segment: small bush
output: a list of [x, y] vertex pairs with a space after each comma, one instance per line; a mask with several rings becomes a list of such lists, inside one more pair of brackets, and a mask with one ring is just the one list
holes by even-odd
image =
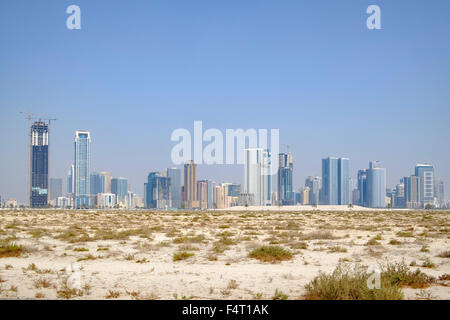
[[402, 243], [401, 241], [394, 239], [392, 239], [389, 243], [389, 244], [394, 245], [401, 245]]
[[450, 258], [450, 250], [446, 251], [445, 251], [439, 254], [438, 257], [445, 258]]
[[249, 255], [252, 259], [253, 258], [266, 262], [270, 262], [273, 263], [292, 259], [293, 255], [290, 251], [283, 248], [279, 246], [262, 246], [262, 247], [252, 250]]
[[23, 252], [24, 251], [21, 245], [17, 245], [16, 243], [8, 241], [1, 241], [0, 244], [0, 258], [11, 257], [19, 257]]
[[434, 263], [428, 258], [423, 262], [422, 267], [427, 268], [434, 268], [436, 267], [435, 263]]
[[194, 253], [186, 252], [185, 251], [183, 252], [174, 253], [173, 257], [173, 261], [177, 261], [189, 259], [187, 258], [194, 256]]
[[273, 295], [272, 300], [287, 300], [288, 298], [289, 297], [280, 290], [276, 289], [274, 296]]
[[305, 286], [307, 292], [305, 298], [308, 300], [398, 300], [403, 299], [403, 295], [399, 287], [392, 283], [384, 277], [380, 277], [381, 285], [380, 289], [369, 289], [367, 282], [371, 274], [364, 268], [357, 265], [352, 268], [348, 265], [343, 264], [339, 264], [335, 270], [330, 274], [322, 273]]

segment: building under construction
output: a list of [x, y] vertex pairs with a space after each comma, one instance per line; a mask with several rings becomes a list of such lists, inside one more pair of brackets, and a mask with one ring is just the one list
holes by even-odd
[[37, 121], [30, 127], [30, 175], [31, 173], [30, 182], [30, 206], [33, 208], [40, 208], [47, 207], [48, 203], [48, 194], [49, 150], [49, 124], [42, 121]]

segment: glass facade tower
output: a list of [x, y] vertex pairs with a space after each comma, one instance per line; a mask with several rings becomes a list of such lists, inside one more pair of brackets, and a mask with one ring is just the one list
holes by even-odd
[[77, 131], [75, 136], [75, 140], [74, 144], [75, 148], [74, 167], [74, 187], [75, 207], [79, 209], [85, 208], [89, 208], [90, 203], [90, 146], [91, 140], [90, 133], [86, 131]]

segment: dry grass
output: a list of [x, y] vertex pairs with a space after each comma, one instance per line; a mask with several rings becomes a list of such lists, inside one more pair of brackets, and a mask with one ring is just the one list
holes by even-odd
[[279, 246], [263, 246], [250, 252], [249, 256], [252, 258], [260, 260], [260, 261], [274, 263], [292, 259], [294, 255], [290, 251]]
[[13, 257], [18, 257], [22, 255], [24, 251], [22, 246], [10, 241], [0, 241], [0, 258]]

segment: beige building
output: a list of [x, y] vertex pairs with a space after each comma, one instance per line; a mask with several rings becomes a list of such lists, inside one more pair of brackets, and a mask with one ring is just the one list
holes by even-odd
[[101, 174], [104, 178], [105, 182], [105, 188], [104, 192], [107, 193], [111, 193], [111, 173], [107, 172], [100, 172], [100, 176]]
[[208, 193], [208, 185], [207, 181], [198, 181], [197, 183], [197, 187], [198, 201], [200, 209], [207, 209]]
[[228, 197], [226, 195], [226, 187], [222, 186], [216, 186], [215, 189], [215, 196], [214, 201], [216, 210], [217, 209], [223, 209], [227, 208], [227, 199]]
[[197, 193], [197, 165], [192, 161], [188, 161], [184, 166], [184, 209], [194, 209], [199, 208], [198, 198]]
[[308, 187], [304, 187], [306, 188], [303, 188], [302, 194], [302, 198], [301, 200], [303, 205], [309, 205], [310, 203], [309, 204], [310, 194], [310, 188]]

